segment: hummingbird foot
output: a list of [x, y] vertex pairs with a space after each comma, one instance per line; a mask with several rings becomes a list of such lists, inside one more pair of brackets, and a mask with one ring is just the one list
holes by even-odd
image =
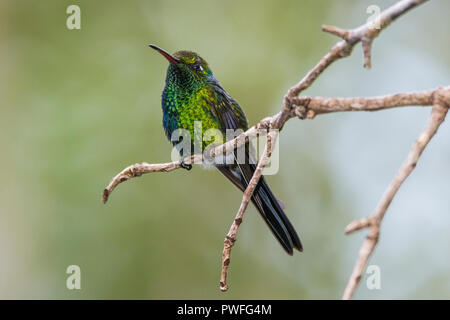
[[189, 171], [190, 170], [192, 169], [192, 164], [186, 164], [183, 159], [180, 159], [179, 164], [180, 162], [180, 167]]

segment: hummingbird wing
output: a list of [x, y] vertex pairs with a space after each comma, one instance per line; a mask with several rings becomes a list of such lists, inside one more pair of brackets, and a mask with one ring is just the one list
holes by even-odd
[[[278, 201], [273, 194], [267, 184], [262, 175], [252, 197], [252, 201], [268, 226], [287, 253], [293, 255], [293, 247], [302, 252], [302, 245], [298, 236], [294, 228], [283, 211]], [[211, 110], [218, 120], [223, 132], [227, 129], [240, 129], [247, 130], [248, 127], [247, 120], [244, 113], [238, 104], [224, 89], [217, 85], [215, 92], [217, 94], [215, 103], [211, 103]], [[217, 165], [218, 170], [232, 182], [236, 186], [244, 192], [256, 169], [253, 153], [250, 152], [251, 148], [251, 144], [246, 144], [240, 148], [245, 148], [245, 162], [234, 165]], [[235, 159], [239, 153], [241, 150], [235, 150]]]
[[211, 111], [218, 121], [221, 126], [223, 132], [225, 133], [226, 129], [231, 129], [235, 130], [237, 129], [248, 130], [248, 123], [245, 114], [242, 109], [239, 105], [218, 83], [213, 86], [213, 94], [215, 97], [214, 101], [210, 101]]

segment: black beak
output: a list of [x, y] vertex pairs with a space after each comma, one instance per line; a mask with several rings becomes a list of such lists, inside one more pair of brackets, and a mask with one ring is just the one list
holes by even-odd
[[181, 62], [180, 59], [178, 59], [174, 57], [170, 54], [164, 50], [155, 45], [151, 44], [148, 46], [157, 51], [162, 55], [171, 63], [177, 64]]

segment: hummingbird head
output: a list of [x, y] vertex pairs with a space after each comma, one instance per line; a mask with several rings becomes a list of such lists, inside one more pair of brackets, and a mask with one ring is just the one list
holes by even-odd
[[191, 51], [182, 50], [176, 52], [172, 55], [166, 51], [154, 45], [150, 44], [149, 46], [165, 57], [170, 63], [168, 68], [167, 75], [169, 81], [174, 81], [179, 82], [180, 86], [184, 84], [180, 82], [187, 83], [196, 82], [201, 84], [214, 79], [212, 72], [207, 63], [207, 62], [196, 53]]

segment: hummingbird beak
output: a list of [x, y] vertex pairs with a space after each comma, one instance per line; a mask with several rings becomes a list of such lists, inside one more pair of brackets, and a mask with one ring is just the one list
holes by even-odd
[[164, 50], [155, 45], [151, 44], [149, 44], [149, 48], [150, 47], [158, 52], [162, 55], [171, 63], [177, 64], [181, 62], [180, 59], [178, 59], [174, 57], [170, 54]]

